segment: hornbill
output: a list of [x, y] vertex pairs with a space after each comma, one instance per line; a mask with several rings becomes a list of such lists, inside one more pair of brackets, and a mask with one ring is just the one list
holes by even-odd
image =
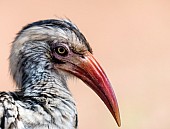
[[67, 78], [74, 76], [79, 78], [89, 86], [102, 100], [110, 111], [119, 126], [120, 126], [120, 118], [118, 106], [114, 92], [108, 79], [102, 68], [92, 55], [92, 50], [84, 35], [79, 30], [76, 25], [67, 19], [51, 19], [47, 20], [41, 20], [27, 25], [19, 32], [13, 42], [9, 59], [10, 61], [10, 71], [14, 81], [15, 81], [18, 89], [13, 92], [0, 92], [0, 129], [76, 129], [78, 125], [76, 105], [74, 100], [67, 86]]

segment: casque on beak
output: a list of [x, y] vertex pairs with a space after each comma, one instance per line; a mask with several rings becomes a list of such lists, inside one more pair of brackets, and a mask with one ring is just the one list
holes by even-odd
[[67, 62], [66, 64], [58, 65], [57, 67], [70, 73], [76, 76], [86, 83], [93, 91], [97, 93], [97, 94], [102, 100], [110, 111], [115, 120], [119, 127], [121, 124], [121, 123], [118, 105], [115, 94], [109, 81], [106, 75], [103, 70], [99, 64], [95, 59], [91, 53], [87, 51], [83, 55], [83, 57], [77, 56], [75, 53], [72, 57], [71, 55], [71, 59], [67, 60]]

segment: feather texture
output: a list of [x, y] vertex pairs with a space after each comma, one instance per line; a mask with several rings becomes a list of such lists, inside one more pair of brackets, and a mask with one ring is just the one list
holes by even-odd
[[53, 68], [54, 63], [60, 63], [53, 60], [51, 56], [51, 46], [53, 43], [64, 42], [76, 49], [75, 45], [78, 46], [87, 47], [90, 51], [91, 49], [85, 38], [79, 31], [76, 26], [67, 20], [44, 20], [46, 21], [41, 21], [30, 24], [23, 28], [18, 34], [18, 35], [14, 41], [12, 46], [10, 58], [10, 64], [11, 74], [18, 88], [15, 92], [0, 92], [0, 129], [77, 129], [77, 112], [74, 100], [67, 86], [66, 79], [69, 74]]

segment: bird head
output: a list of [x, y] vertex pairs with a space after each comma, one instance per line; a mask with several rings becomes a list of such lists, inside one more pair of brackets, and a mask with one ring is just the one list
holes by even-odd
[[14, 41], [12, 46], [10, 58], [10, 63], [11, 73], [18, 86], [22, 88], [24, 77], [29, 75], [25, 73], [33, 72], [35, 71], [27, 68], [32, 68], [38, 66], [40, 66], [36, 69], [49, 69], [54, 71], [58, 74], [62, 76], [67, 76], [71, 75], [75, 76], [79, 78], [89, 86], [102, 100], [110, 111], [119, 126], [120, 126], [120, 118], [118, 106], [116, 98], [114, 92], [110, 83], [105, 73], [101, 67], [92, 54], [92, 50], [89, 44], [86, 39], [76, 26], [72, 22], [68, 20], [56, 20], [52, 19], [50, 20], [46, 20], [35, 22], [24, 27], [18, 34], [18, 35]]

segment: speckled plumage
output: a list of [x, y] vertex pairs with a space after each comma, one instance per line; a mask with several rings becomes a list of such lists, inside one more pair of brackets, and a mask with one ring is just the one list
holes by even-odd
[[10, 58], [10, 62], [11, 74], [19, 89], [15, 92], [7, 93], [4, 92], [0, 94], [0, 128], [3, 129], [73, 129], [77, 128], [77, 113], [75, 103], [69, 90], [67, 86], [66, 79], [69, 75], [68, 73], [65, 73], [59, 70], [53, 69], [53, 61], [51, 54], [51, 47], [56, 43], [60, 42], [64, 42], [76, 49], [82, 48], [79, 46], [85, 47], [85, 49], [89, 49], [91, 52], [91, 49], [83, 35], [79, 31], [76, 26], [67, 20], [48, 20], [44, 21], [41, 21], [30, 24], [22, 29], [14, 41], [12, 46]]
[[78, 125], [78, 122], [76, 106], [73, 98], [67, 86], [67, 78], [71, 76], [76, 76], [86, 83], [92, 90], [94, 90], [103, 101], [110, 111], [119, 126], [121, 125], [118, 106], [114, 92], [108, 79], [102, 68], [92, 55], [92, 49], [84, 36], [72, 22], [68, 20], [58, 20], [53, 19], [49, 20], [45, 20], [32, 23], [26, 26], [19, 32], [12, 45], [10, 57], [10, 70], [14, 81], [16, 82], [17, 90], [13, 92], [0, 92], [0, 129], [77, 129]]

